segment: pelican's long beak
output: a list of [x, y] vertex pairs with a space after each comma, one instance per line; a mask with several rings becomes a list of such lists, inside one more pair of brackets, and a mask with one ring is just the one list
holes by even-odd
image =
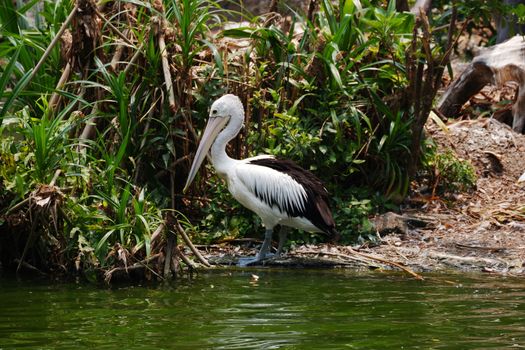
[[188, 175], [187, 181], [183, 190], [183, 193], [185, 193], [195, 177], [199, 169], [211, 146], [215, 140], [219, 132], [221, 131], [228, 120], [228, 118], [220, 117], [211, 117], [208, 122], [204, 131], [198, 148], [196, 152], [195, 157]]

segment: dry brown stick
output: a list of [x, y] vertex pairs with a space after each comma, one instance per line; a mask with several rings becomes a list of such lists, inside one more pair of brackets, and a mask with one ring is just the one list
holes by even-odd
[[43, 64], [45, 60], [49, 55], [56, 44], [57, 44], [66, 28], [72, 20], [78, 9], [78, 2], [75, 2], [75, 6], [66, 19], [46, 50], [33, 70], [31, 74], [26, 83], [26, 84], [33, 79], [36, 74]]
[[[113, 71], [116, 71], [117, 66], [120, 61], [121, 57], [125, 47], [126, 46], [121, 43], [119, 43], [119, 44], [115, 50], [114, 54], [111, 60], [110, 66]], [[124, 35], [128, 35], [129, 31], [127, 28], [124, 32]]]
[[56, 182], [56, 181], [60, 175], [61, 173], [61, 169], [57, 169], [55, 172], [53, 177], [50, 183], [49, 182], [49, 186], [54, 186]]
[[[364, 253], [358, 252], [351, 248], [348, 249], [354, 254], [365, 258], [371, 260], [385, 264], [397, 267], [402, 270], [411, 275], [415, 278], [419, 280], [423, 280], [422, 276], [403, 266], [395, 262], [390, 261], [385, 259], [372, 256]], [[351, 255], [339, 253], [327, 252], [305, 251], [306, 252], [301, 251], [301, 253], [312, 254], [327, 255], [340, 257], [348, 259], [355, 260], [362, 262], [366, 262]]]
[[317, 6], [317, 0], [310, 0], [308, 8], [307, 17], [308, 21], [311, 22], [313, 21], [315, 10], [316, 12]]
[[[95, 125], [94, 121], [94, 117], [90, 118], [86, 122], [81, 134], [78, 138], [79, 140], [77, 148], [77, 152], [80, 152], [84, 150], [86, 145], [85, 145], [84, 141], [90, 139], [94, 133]], [[91, 110], [90, 115], [94, 115], [98, 110], [98, 102], [95, 102]]]
[[168, 95], [169, 107], [172, 112], [176, 111], [175, 97], [168, 59], [166, 46], [165, 43], [164, 34], [162, 30], [164, 21], [163, 19], [159, 19], [158, 34], [158, 43], [161, 56], [163, 71], [166, 88]]
[[129, 40], [125, 34], [124, 34], [110, 22], [106, 19], [104, 15], [96, 8], [95, 7], [95, 12], [97, 16], [105, 22], [119, 37], [125, 41], [128, 45], [133, 46], [133, 43]]
[[158, 253], [140, 261], [138, 261], [132, 266], [139, 264], [143, 266], [147, 269], [152, 273], [162, 280], [164, 278], [159, 274], [154, 270], [148, 264], [151, 260], [158, 259], [161, 255], [161, 253]]
[[160, 235], [164, 230], [166, 226], [166, 222], [164, 221], [162, 222], [161, 222], [157, 228], [153, 233], [151, 236], [150, 242], [151, 246], [153, 246]]
[[303, 251], [301, 250], [296, 253], [292, 253], [292, 255], [296, 254], [298, 255], [302, 254], [323, 255], [333, 256], [348, 259], [357, 261], [369, 265], [370, 261], [360, 258], [345, 254], [332, 252], [324, 252], [311, 250]]
[[415, 278], [419, 280], [423, 280], [424, 279], [422, 276], [407, 268], [398, 263], [381, 258], [372, 256], [372, 255], [367, 254], [356, 251], [350, 247], [349, 248], [350, 252], [352, 252], [352, 253], [369, 259], [386, 264], [397, 267], [402, 270], [411, 275]]
[[48, 275], [34, 266], [24, 261], [22, 261], [19, 259], [14, 259], [14, 262], [17, 263], [23, 267], [29, 270], [37, 273], [43, 276], [47, 276]]
[[165, 249], [166, 250], [165, 257], [165, 261], [164, 265], [163, 274], [164, 278], [168, 278], [170, 274], [171, 269], [171, 265], [172, 253], [174, 245], [174, 238], [175, 236], [171, 233], [170, 233], [167, 239], [167, 243]]
[[104, 281], [107, 285], [108, 284], [110, 283], [114, 273], [118, 272], [122, 272], [126, 274], [124, 275], [129, 275], [129, 271], [137, 270], [146, 268], [146, 265], [135, 264], [131, 266], [121, 267], [116, 267], [104, 273]]
[[192, 261], [184, 254], [179, 249], [178, 253], [181, 258], [191, 269], [195, 269], [196, 267]]
[[51, 97], [49, 101], [49, 106], [51, 110], [54, 110], [55, 108], [58, 104], [60, 96], [57, 91], [63, 87], [66, 82], [69, 78], [71, 71], [71, 64], [68, 62], [65, 67], [63, 72], [56, 86], [55, 90], [51, 96]]
[[30, 201], [30, 197], [28, 197], [26, 198], [15, 205], [7, 210], [5, 213], [5, 215], [6, 215], [21, 207], [26, 204], [26, 203]]
[[177, 231], [181, 236], [186, 244], [195, 255], [199, 261], [207, 267], [212, 267], [209, 263], [201, 254], [191, 241], [178, 221], [179, 220], [176, 220], [175, 225], [175, 227]]
[[128, 64], [124, 70], [124, 74], [127, 74], [130, 69], [134, 64], [137, 60], [139, 56], [142, 51], [144, 44], [143, 42], [137, 49], [135, 53], [132, 57]]
[[157, 273], [147, 265], [151, 260], [158, 259], [161, 255], [161, 253], [157, 253], [145, 259], [138, 261], [136, 261], [133, 265], [124, 267], [116, 267], [109, 270], [104, 273], [105, 278], [104, 279], [106, 283], [110, 282], [113, 274], [116, 272], [124, 272], [128, 275], [130, 270], [136, 270], [141, 268], [145, 268], [147, 269], [161, 279], [163, 279], [163, 277]]

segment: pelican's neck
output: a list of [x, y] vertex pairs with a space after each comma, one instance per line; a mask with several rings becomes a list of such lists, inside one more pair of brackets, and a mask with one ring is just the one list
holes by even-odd
[[236, 161], [234, 159], [230, 158], [226, 152], [226, 146], [231, 140], [235, 138], [240, 131], [242, 127], [244, 117], [242, 116], [232, 116], [229, 121], [225, 128], [219, 133], [216, 139], [211, 148], [211, 160], [214, 167], [217, 172], [220, 176], [226, 175], [228, 169], [231, 163]]

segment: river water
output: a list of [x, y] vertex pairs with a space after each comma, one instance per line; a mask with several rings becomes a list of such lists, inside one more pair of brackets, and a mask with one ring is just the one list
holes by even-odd
[[[485, 275], [431, 275], [421, 282], [397, 273], [302, 270], [245, 269], [209, 272], [168, 284], [127, 285], [107, 287], [80, 283], [56, 283], [0, 279], [0, 349], [299, 349], [501, 349], [525, 347], [525, 283], [523, 279]], [[259, 276], [256, 282], [251, 274]]]

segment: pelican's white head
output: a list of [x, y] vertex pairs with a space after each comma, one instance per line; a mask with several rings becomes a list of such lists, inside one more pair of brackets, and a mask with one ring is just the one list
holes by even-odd
[[210, 118], [220, 118], [224, 117], [230, 119], [228, 118], [232, 118], [241, 119], [241, 125], [244, 120], [244, 110], [243, 105], [241, 101], [238, 96], [231, 94], [227, 94], [214, 101], [210, 109]]
[[209, 119], [203, 134], [193, 162], [189, 172], [187, 181], [183, 191], [185, 193], [193, 180], [208, 151], [216, 139], [219, 134], [223, 129], [227, 129], [220, 139], [224, 144], [237, 135], [244, 121], [244, 110], [243, 105], [239, 97], [231, 94], [227, 94], [216, 100], [212, 105], [210, 111]]

